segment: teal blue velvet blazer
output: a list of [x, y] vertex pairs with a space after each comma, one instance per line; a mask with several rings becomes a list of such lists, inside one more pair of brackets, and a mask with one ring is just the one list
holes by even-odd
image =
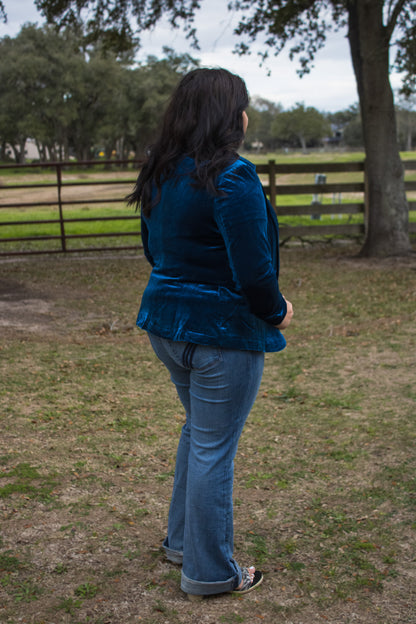
[[274, 210], [265, 196], [253, 164], [241, 157], [228, 167], [217, 177], [217, 186], [222, 196], [215, 196], [196, 186], [190, 175], [194, 167], [194, 160], [186, 157], [179, 163], [175, 176], [163, 183], [160, 197], [149, 218], [142, 215], [142, 237], [145, 254], [153, 269], [142, 299], [137, 321], [139, 327], [156, 335], [174, 340], [241, 350], [278, 351], [286, 346], [285, 338], [275, 326], [282, 321], [286, 313], [286, 304], [278, 286], [279, 258], [278, 222]]

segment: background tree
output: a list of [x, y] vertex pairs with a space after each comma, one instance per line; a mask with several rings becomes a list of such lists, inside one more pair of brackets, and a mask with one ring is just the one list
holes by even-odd
[[32, 98], [35, 105], [32, 111], [30, 122], [28, 126], [29, 136], [35, 139], [42, 160], [57, 160], [69, 157], [70, 141], [69, 133], [70, 125], [76, 114], [76, 101], [70, 97], [75, 83], [79, 78], [79, 74], [84, 58], [80, 51], [76, 35], [68, 30], [59, 34], [50, 27], [38, 28], [32, 24], [24, 27], [15, 40], [18, 45], [23, 41], [30, 42], [30, 50], [26, 44], [22, 61], [25, 65], [29, 57], [32, 75], [36, 80], [32, 87]]
[[126, 137], [126, 143], [139, 159], [143, 156], [144, 150], [153, 139], [167, 101], [182, 74], [197, 66], [198, 62], [189, 55], [178, 55], [168, 48], [164, 49], [165, 59], [158, 59], [153, 56], [148, 57], [145, 63], [129, 72], [129, 81], [127, 85], [127, 97], [129, 109]]
[[363, 137], [361, 117], [359, 113], [356, 118], [352, 119], [344, 128], [343, 135], [343, 140], [345, 144], [350, 148], [357, 149], [363, 149], [364, 142]]
[[326, 115], [327, 119], [331, 125], [334, 135], [339, 137], [342, 144], [349, 147], [358, 148], [363, 148], [362, 123], [358, 104], [354, 104], [343, 110], [333, 113], [329, 113]]
[[411, 95], [405, 96], [403, 95], [399, 97], [396, 109], [397, 122], [398, 128], [398, 136], [401, 149], [411, 151], [416, 141], [416, 95]]
[[59, 34], [51, 27], [38, 28], [33, 25], [26, 25], [15, 38], [5, 37], [0, 40], [0, 80], [2, 87], [0, 94], [0, 137], [12, 147], [17, 162], [24, 162], [24, 147], [28, 137], [35, 139], [42, 158], [56, 158], [68, 155], [70, 139], [69, 135], [70, 125], [77, 115], [77, 102], [72, 96], [79, 81], [85, 59], [73, 34], [67, 31]]
[[[389, 80], [389, 49], [395, 32], [399, 34], [398, 42], [400, 46], [397, 62], [407, 69], [406, 65], [416, 28], [416, 3], [412, 0], [301, 0], [229, 0], [228, 9], [243, 12], [243, 17], [235, 32], [244, 39], [238, 49], [243, 53], [249, 52], [251, 43], [260, 38], [264, 43], [264, 58], [270, 49], [276, 55], [288, 44], [291, 57], [298, 56], [300, 63], [300, 73], [308, 71], [317, 51], [325, 45], [327, 31], [348, 26], [348, 37], [360, 104], [366, 162], [369, 213], [367, 239], [361, 252], [366, 255], [381, 256], [406, 253], [410, 251], [408, 228], [408, 208], [404, 188], [403, 169], [398, 150], [393, 94]], [[119, 47], [134, 43], [134, 35], [130, 26], [132, 16], [137, 20], [137, 32], [153, 27], [163, 15], [176, 27], [181, 20], [189, 38], [196, 40], [193, 18], [200, 5], [199, 0], [126, 0], [117, 3], [107, 0], [35, 0], [36, 5], [50, 22], [65, 24], [71, 21], [86, 20], [91, 36], [102, 36]]]
[[109, 159], [115, 152], [119, 158], [125, 158], [133, 150], [139, 157], [152, 138], [164, 109], [164, 105], [181, 74], [198, 63], [188, 55], [177, 55], [172, 50], [164, 49], [165, 58], [150, 57], [140, 66], [133, 69], [129, 66], [130, 56], [116, 55], [99, 44], [85, 46], [85, 39], [76, 28], [69, 27], [59, 33], [49, 26], [39, 28], [34, 25], [25, 25], [15, 38], [5, 37], [0, 40], [0, 142], [3, 159], [6, 145], [13, 150], [16, 162], [24, 162], [26, 140], [30, 137], [37, 145], [41, 160], [63, 160], [74, 154], [80, 160], [88, 159], [103, 151]]
[[[409, 41], [416, 25], [416, 3], [408, 0], [334, 0], [327, 2], [320, 0], [305, 2], [301, 0], [279, 0], [272, 3], [255, 0], [236, 0], [230, 4], [237, 10], [252, 11], [242, 19], [236, 33], [248, 37], [249, 43], [264, 35], [266, 48], [263, 56], [267, 57], [269, 48], [278, 53], [288, 42], [290, 46], [290, 55], [299, 55], [301, 75], [309, 70], [317, 50], [323, 47], [329, 30], [348, 26], [348, 38], [359, 98], [366, 160], [368, 215], [367, 237], [362, 250], [363, 255], [381, 256], [407, 253], [411, 249], [408, 231], [408, 207], [404, 187], [404, 173], [399, 153], [393, 95], [389, 79], [390, 60], [389, 51], [394, 31], [400, 32], [403, 42]], [[243, 42], [240, 46], [240, 53], [249, 52], [249, 46]]]
[[278, 144], [274, 138], [271, 131], [273, 122], [277, 115], [283, 110], [281, 105], [260, 97], [255, 97], [251, 99], [248, 111], [249, 123], [245, 140], [245, 147], [258, 151], [261, 149], [272, 150], [276, 148]]
[[322, 139], [331, 133], [330, 125], [324, 115], [316, 109], [312, 107], [305, 107], [305, 103], [299, 103], [290, 110], [277, 115], [274, 120], [271, 129], [273, 136], [280, 139], [296, 145], [301, 145], [302, 151], [306, 152], [307, 146], [311, 144], [317, 145], [321, 143]]
[[[54, 39], [63, 39], [50, 29], [51, 40], [45, 31], [41, 31], [32, 26], [28, 26], [23, 28], [19, 36], [14, 39], [5, 36], [0, 42], [0, 134], [5, 142], [9, 142], [17, 162], [25, 162], [25, 146], [27, 138], [33, 135], [34, 127], [38, 136], [47, 132], [43, 124], [44, 106], [45, 100], [49, 101], [51, 110], [53, 104], [49, 90], [51, 77], [55, 85], [55, 93], [59, 92], [60, 76], [55, 76], [52, 68], [47, 65], [45, 42], [49, 43], [49, 55], [53, 55], [56, 50]], [[62, 42], [58, 49], [65, 47]]]
[[13, 48], [13, 42], [8, 36], [0, 41], [0, 59], [2, 59], [0, 66], [0, 82], [1, 86], [0, 95], [0, 137], [1, 135], [3, 158], [7, 143], [13, 151], [16, 162], [24, 162], [25, 154], [24, 149], [29, 132], [27, 118], [30, 109], [27, 105], [27, 100], [25, 92], [27, 82], [30, 78], [29, 73], [26, 68], [22, 72], [23, 76], [16, 80], [18, 75], [15, 70], [18, 65], [18, 59]]
[[400, 37], [396, 43], [397, 51], [396, 64], [396, 68], [404, 74], [401, 94], [408, 98], [416, 92], [416, 25], [414, 21], [408, 25], [408, 28], [402, 37]]
[[[74, 113], [68, 130], [69, 134], [69, 142], [76, 157], [80, 160], [88, 160], [94, 156], [94, 147], [106, 123], [108, 128], [109, 123], [116, 118], [120, 102], [119, 97], [123, 67], [112, 55], [103, 56], [99, 50], [90, 54], [88, 58], [83, 58], [79, 66], [70, 95], [70, 99], [74, 104]], [[116, 140], [113, 134], [112, 139]]]

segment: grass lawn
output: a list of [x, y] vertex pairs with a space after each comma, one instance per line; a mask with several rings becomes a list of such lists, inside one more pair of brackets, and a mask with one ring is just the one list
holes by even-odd
[[177, 439], [185, 417], [165, 370], [153, 355], [145, 335], [134, 327], [136, 313], [150, 268], [141, 256], [80, 255], [10, 259], [0, 262], [0, 420], [0, 622], [42, 624], [172, 624], [280, 622], [288, 624], [400, 624], [416, 622], [416, 514], [415, 448], [416, 258], [369, 261], [355, 258], [357, 247], [324, 247], [282, 249], [282, 290], [295, 306], [295, 320], [287, 332], [288, 348], [280, 354], [267, 354], [262, 388], [242, 436], [235, 468], [235, 555], [242, 565], [254, 563], [266, 573], [262, 588], [244, 597], [216, 596], [196, 605], [186, 600], [179, 587], [180, 570], [166, 561], [159, 547], [165, 534]]

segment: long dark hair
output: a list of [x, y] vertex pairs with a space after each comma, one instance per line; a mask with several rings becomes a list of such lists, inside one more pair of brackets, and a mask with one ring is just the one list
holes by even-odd
[[215, 181], [220, 171], [237, 158], [237, 150], [244, 138], [242, 113], [247, 108], [249, 101], [246, 85], [240, 77], [224, 69], [199, 68], [190, 72], [181, 79], [171, 98], [163, 118], [158, 137], [149, 150], [133, 191], [127, 198], [129, 204], [141, 205], [144, 215], [150, 215], [152, 204], [152, 188], [155, 184], [160, 197], [162, 178], [165, 179], [173, 176], [177, 162], [186, 155], [192, 157], [195, 162], [195, 169], [192, 175], [196, 184], [216, 195]]

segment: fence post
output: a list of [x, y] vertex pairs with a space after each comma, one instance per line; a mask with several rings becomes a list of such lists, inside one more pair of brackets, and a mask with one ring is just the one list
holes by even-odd
[[59, 213], [60, 227], [61, 241], [62, 251], [66, 253], [66, 244], [65, 231], [63, 211], [61, 190], [62, 188], [62, 172], [61, 163], [56, 163], [57, 181], [58, 206]]
[[269, 195], [270, 201], [275, 211], [276, 209], [276, 177], [275, 164], [275, 160], [269, 160], [268, 163], [269, 169], [268, 174], [269, 172], [269, 189], [270, 187]]

